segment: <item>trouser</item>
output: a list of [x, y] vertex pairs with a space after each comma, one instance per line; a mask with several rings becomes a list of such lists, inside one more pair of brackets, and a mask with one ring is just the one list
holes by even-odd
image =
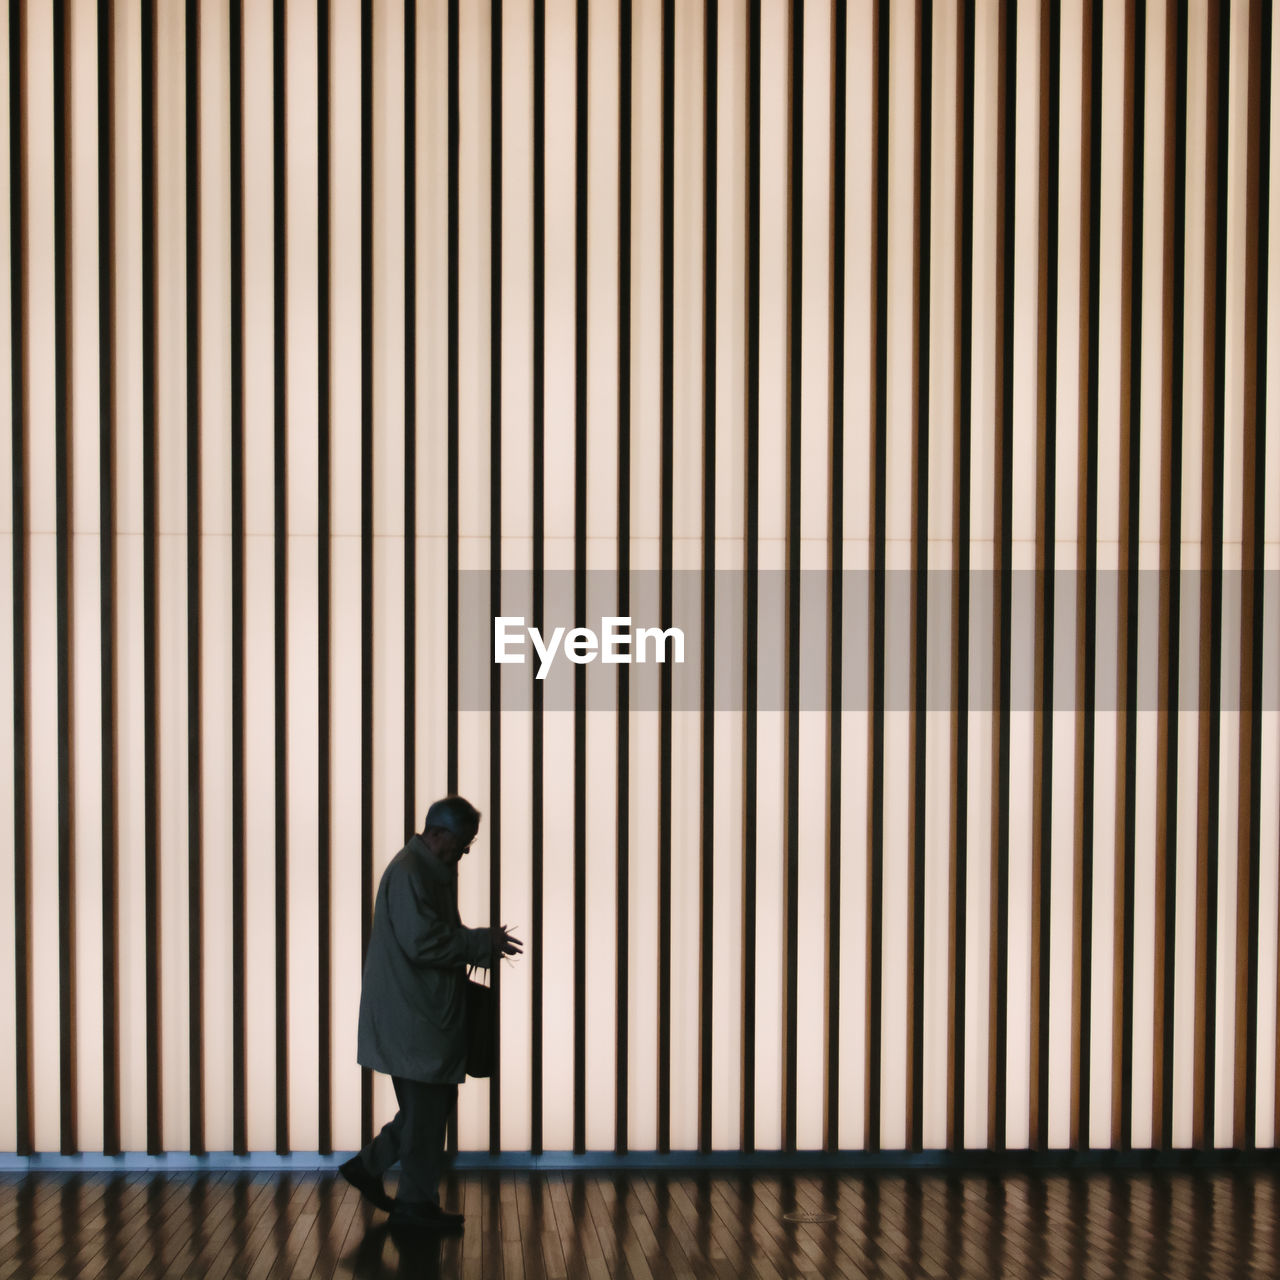
[[430, 1083], [392, 1077], [399, 1109], [396, 1115], [359, 1154], [368, 1172], [381, 1177], [398, 1161], [401, 1167], [396, 1200], [404, 1202], [438, 1201], [438, 1182], [446, 1166], [445, 1143], [448, 1119], [456, 1104], [457, 1084]]

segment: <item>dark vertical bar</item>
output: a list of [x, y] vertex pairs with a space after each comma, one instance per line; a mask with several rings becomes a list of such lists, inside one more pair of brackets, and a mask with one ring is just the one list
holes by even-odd
[[1234, 1114], [1233, 1146], [1251, 1150], [1256, 1144], [1258, 1078], [1257, 1065], [1259, 982], [1258, 965], [1261, 789], [1261, 725], [1263, 709], [1265, 506], [1268, 316], [1271, 70], [1272, 10], [1268, 0], [1250, 5], [1246, 143], [1246, 208], [1256, 212], [1246, 224], [1244, 361], [1245, 367], [1242, 550], [1240, 777], [1238, 839]]
[[1081, 259], [1088, 269], [1082, 273], [1080, 306], [1081, 398], [1085, 414], [1079, 438], [1080, 473], [1084, 479], [1078, 523], [1078, 557], [1084, 573], [1079, 581], [1076, 668], [1082, 675], [1082, 688], [1076, 710], [1076, 783], [1074, 911], [1071, 1146], [1080, 1148], [1090, 1145], [1091, 1088], [1093, 918], [1097, 591], [1099, 219], [1100, 202], [1102, 17], [1100, 0], [1092, 0], [1083, 17], [1083, 62], [1089, 69], [1088, 90], [1082, 94], [1081, 136], [1088, 147], [1082, 159], [1082, 206], [1088, 211], [1081, 228]]
[[[618, 309], [618, 617], [629, 616], [630, 536], [631, 240], [632, 0], [621, 0], [619, 47], [619, 189]], [[616, 987], [615, 1148], [620, 1155], [628, 1149], [629, 948], [629, 666], [618, 667], [617, 718]]]
[[187, 0], [185, 16], [185, 68], [186, 360], [186, 569], [187, 573], [188, 863], [189, 1106], [189, 1143], [192, 1154], [204, 1154], [204, 1072], [202, 829], [203, 824], [201, 659], [201, 497], [200, 339], [199, 70], [199, 6], [196, 0]]
[[907, 1063], [907, 1146], [919, 1151], [923, 1144], [925, 902], [927, 769], [926, 764], [928, 691], [928, 593], [930, 359], [932, 89], [933, 5], [917, 2], [915, 9], [915, 36], [913, 80], [915, 98], [914, 251], [914, 431], [912, 493], [912, 611], [910, 781], [907, 947], [908, 976]]
[[9, 0], [10, 235], [13, 561], [14, 833], [16, 1117], [18, 1155], [30, 1155], [33, 1149], [32, 1112], [31, 1000], [31, 936], [27, 676], [27, 632], [29, 607], [27, 586], [26, 440], [28, 427], [25, 384], [26, 362], [25, 323], [26, 274], [25, 209], [26, 198], [25, 65], [21, 0]]
[[[575, 318], [574, 415], [575, 419], [574, 568], [575, 619], [587, 618], [587, 515], [588, 451], [587, 424], [588, 314], [587, 298], [588, 136], [588, 0], [577, 0], [575, 35]], [[578, 663], [574, 671], [574, 854], [573, 1151], [580, 1154], [585, 1151], [586, 1077], [586, 835], [587, 801], [586, 666]]]
[[[373, 475], [373, 99], [373, 0], [361, 0], [360, 65], [361, 201], [361, 665], [361, 954], [366, 954], [373, 907], [372, 861], [373, 857], [373, 509], [374, 494]], [[361, 1142], [366, 1143], [372, 1139], [372, 1072], [363, 1067], [361, 1083]], [[453, 752], [453, 722], [451, 718], [449, 738]], [[450, 595], [450, 606], [456, 606], [456, 595]], [[451, 607], [449, 617], [454, 618], [456, 609]]]
[[[661, 275], [662, 339], [660, 568], [659, 603], [660, 625], [664, 630], [672, 626], [673, 572], [674, 349], [674, 102], [675, 82], [674, 47], [675, 0], [663, 0], [662, 87], [662, 252]], [[671, 935], [670, 931], [672, 782], [671, 763], [672, 729], [672, 667], [665, 663], [660, 668], [659, 683], [658, 1017], [657, 1145], [660, 1153], [670, 1150], [671, 1033]]]
[[147, 1152], [154, 1155], [162, 1151], [161, 1112], [159, 978], [159, 837], [157, 677], [157, 600], [156, 565], [158, 544], [156, 521], [157, 489], [156, 465], [157, 429], [157, 279], [155, 245], [157, 224], [156, 143], [157, 56], [156, 47], [156, 0], [145, 0], [142, 13], [142, 350], [143, 552], [144, 780], [144, 914], [146, 969], [145, 1019], [146, 1037]]
[[787, 383], [787, 629], [786, 652], [787, 686], [787, 735], [785, 747], [786, 839], [783, 891], [784, 958], [782, 1088], [783, 1097], [782, 1140], [784, 1150], [795, 1151], [798, 1038], [799, 830], [800, 572], [802, 447], [801, 370], [803, 259], [803, 152], [804, 0], [797, 0], [791, 5], [789, 88], [790, 135], [788, 149], [789, 191]]
[[18, 1154], [32, 1153], [31, 935], [27, 680], [28, 676], [27, 637], [29, 607], [27, 584], [26, 441], [28, 426], [25, 384], [26, 362], [25, 323], [26, 273], [25, 210], [26, 189], [25, 66], [21, 0], [9, 0], [9, 85], [11, 246], [10, 251], [13, 557], [14, 835], [16, 1109]]
[[967, 0], [963, 6], [958, 89], [962, 125], [959, 140], [960, 199], [958, 211], [959, 274], [957, 303], [959, 312], [958, 389], [955, 436], [953, 588], [952, 665], [952, 820], [950, 949], [951, 965], [948, 1118], [948, 1146], [957, 1151], [965, 1146], [965, 1092], [968, 805], [968, 745], [971, 482], [974, 194], [974, 0]]
[[[447, 793], [458, 793], [458, 639], [456, 621], [458, 611], [459, 525], [458, 492], [459, 464], [459, 141], [460, 126], [459, 85], [459, 0], [449, 0], [447, 40], [447, 255], [447, 552], [447, 596], [448, 636], [447, 659]], [[450, 1116], [450, 1145], [456, 1140], [456, 1119]]]
[[318, 959], [319, 979], [318, 1010], [318, 1146], [323, 1155], [332, 1152], [332, 1082], [331, 881], [332, 835], [329, 798], [331, 787], [331, 723], [330, 719], [331, 623], [331, 467], [330, 463], [331, 395], [330, 203], [331, 189], [330, 96], [330, 0], [317, 0], [317, 345], [318, 561], [317, 584], [318, 644], [318, 725], [317, 766], [319, 807], [317, 834]]
[[870, 769], [868, 810], [866, 1112], [866, 1146], [877, 1152], [881, 1145], [883, 959], [882, 955], [883, 919], [882, 897], [884, 804], [883, 799], [884, 762], [885, 568], [886, 523], [888, 235], [890, 14], [888, 0], [879, 0], [874, 19], [873, 47], [876, 62], [873, 119], [875, 153], [873, 251], [875, 278], [874, 324], [872, 329], [873, 369], [872, 499], [872, 560]]
[[274, 823], [275, 897], [275, 983], [276, 1151], [282, 1155], [289, 1151], [288, 1034], [288, 852], [287, 598], [287, 368], [286, 345], [287, 321], [287, 242], [286, 133], [287, 89], [285, 54], [287, 35], [284, 0], [273, 0], [273, 118], [274, 488], [274, 634], [275, 808]]
[[[534, 626], [542, 627], [544, 598], [544, 554], [545, 322], [546, 315], [545, 220], [546, 93], [545, 0], [534, 0], [533, 25], [534, 60], [533, 77], [533, 308], [532, 503], [533, 545], [532, 618]], [[544, 837], [543, 756], [543, 692], [541, 682], [534, 680], [532, 697], [531, 822], [531, 896], [530, 951], [531, 955], [530, 1112], [531, 1153], [542, 1153], [543, 1038], [543, 841]]]
[[1115, 885], [1115, 929], [1118, 956], [1113, 993], [1113, 1073], [1112, 1146], [1124, 1150], [1132, 1145], [1133, 1082], [1132, 1077], [1133, 1035], [1136, 736], [1138, 662], [1139, 540], [1143, 243], [1146, 19], [1145, 0], [1129, 0], [1126, 10], [1125, 114], [1121, 305], [1121, 361], [1120, 527], [1124, 543], [1124, 569], [1120, 576], [1118, 653], [1124, 656], [1119, 669], [1121, 714], [1118, 718], [1117, 758], [1122, 762], [1117, 801], [1117, 859]]
[[755, 802], [757, 759], [759, 540], [759, 473], [760, 220], [761, 0], [750, 0], [748, 21], [746, 225], [746, 420], [744, 674], [744, 763], [742, 1052], [741, 1103], [741, 1148], [745, 1153], [755, 1150], [757, 866], [757, 811]]
[[230, 41], [230, 115], [231, 217], [230, 240], [231, 272], [231, 416], [230, 432], [231, 474], [232, 719], [232, 828], [233, 1146], [236, 1154], [247, 1154], [246, 1081], [245, 849], [245, 717], [244, 694], [245, 652], [244, 432], [245, 414], [244, 364], [245, 360], [244, 189], [243, 0], [231, 0], [229, 7]]
[[1199, 824], [1197, 844], [1195, 1097], [1193, 1146], [1213, 1148], [1216, 1099], [1219, 862], [1222, 711], [1221, 698], [1223, 561], [1222, 557], [1226, 298], [1226, 254], [1230, 93], [1230, 0], [1224, 0], [1209, 13], [1205, 199], [1204, 370], [1203, 429], [1205, 433], [1202, 473], [1199, 743]]
[[1031, 1057], [1030, 1140], [1032, 1148], [1043, 1151], [1048, 1145], [1049, 1101], [1050, 962], [1053, 822], [1053, 738], [1055, 634], [1058, 271], [1060, 88], [1060, 7], [1046, 0], [1040, 7], [1039, 96], [1039, 232], [1037, 338], [1037, 563], [1033, 817], [1031, 957]]
[[1173, 1141], [1174, 1010], [1178, 836], [1178, 769], [1181, 590], [1183, 375], [1185, 332], [1184, 308], [1187, 175], [1187, 4], [1178, 0], [1175, 35], [1166, 45], [1166, 84], [1173, 84], [1173, 110], [1166, 113], [1165, 178], [1164, 296], [1171, 300], [1164, 317], [1162, 384], [1162, 507], [1160, 633], [1165, 640], [1159, 651], [1160, 677], [1159, 739], [1161, 754], [1157, 786], [1155, 997], [1154, 1036], [1157, 1047], [1153, 1104], [1154, 1145], [1168, 1149]]
[[843, 550], [844, 524], [845, 287], [846, 253], [845, 221], [847, 186], [847, 0], [834, 0], [833, 17], [835, 36], [833, 52], [833, 168], [832, 199], [831, 404], [829, 552], [830, 676], [828, 740], [828, 827], [826, 857], [826, 1026], [824, 1098], [824, 1150], [839, 1150], [840, 1074], [841, 943], [843, 650], [844, 572]]
[[715, 624], [717, 407], [716, 384], [717, 352], [718, 218], [718, 0], [707, 0], [704, 12], [704, 72], [703, 95], [704, 160], [703, 384], [702, 673], [700, 881], [699, 990], [699, 1036], [698, 1151], [710, 1152], [712, 1139], [714, 955], [715, 733], [716, 628]]
[[[416, 161], [417, 137], [417, 0], [404, 0], [403, 101], [404, 154], [403, 159], [404, 203], [404, 429], [404, 723], [403, 828], [406, 841], [418, 828], [416, 785], [417, 766], [415, 725], [417, 689], [416, 638], [416, 600], [417, 336], [417, 172]], [[500, 42], [500, 0], [494, 0], [499, 11], [494, 20], [495, 42]], [[495, 114], [495, 137], [500, 137], [500, 116]], [[500, 182], [500, 167], [495, 165], [494, 182]], [[500, 389], [500, 374], [495, 372], [494, 383]], [[497, 298], [501, 276], [493, 287]], [[500, 85], [494, 92], [500, 106]], [[494, 370], [501, 370], [495, 353]], [[495, 413], [500, 412], [500, 402], [495, 400]], [[500, 202], [500, 186], [494, 197]], [[496, 851], [496, 832], [491, 847]], [[500, 262], [495, 262], [495, 271], [500, 271]]]
[[998, 651], [993, 660], [999, 685], [993, 754], [994, 789], [990, 1001], [989, 1115], [988, 1143], [998, 1151], [1006, 1146], [1007, 1118], [1009, 949], [1010, 757], [1011, 674], [1014, 409], [1013, 405], [1015, 218], [1017, 119], [1016, 62], [1017, 40], [1017, 0], [1007, 0], [1000, 7], [997, 169], [997, 240], [1000, 245], [996, 273], [996, 375], [998, 431], [995, 474], [997, 538], [995, 624]]
[[[110, 0], [99, 0], [97, 19], [98, 182], [99, 393], [100, 517], [99, 562], [100, 584], [102, 795], [102, 902], [103, 1154], [114, 1155], [120, 1151], [118, 989], [118, 842], [116, 796], [115, 525], [115, 415], [114, 398], [115, 308], [113, 182], [113, 14]], [[21, 192], [14, 186], [10, 214], [21, 225]], [[21, 386], [19, 363], [14, 359], [15, 387]], [[20, 529], [15, 504], [15, 543]], [[20, 422], [15, 403], [15, 441]], [[24, 845], [15, 842], [15, 852], [20, 858]], [[26, 797], [15, 787], [15, 801]], [[13, 276], [15, 291], [21, 277]], [[19, 1063], [25, 1069], [24, 1055], [19, 1055]], [[20, 1035], [17, 1043], [30, 1043]]]
[[74, 932], [74, 811], [73, 806], [70, 630], [71, 626], [71, 594], [70, 461], [72, 447], [69, 402], [70, 336], [69, 317], [69, 266], [70, 252], [68, 208], [71, 160], [67, 114], [70, 79], [66, 0], [57, 0], [53, 8], [54, 207], [55, 409], [54, 414], [56, 493], [56, 639], [58, 678], [57, 710], [59, 1023], [61, 1050], [59, 1057], [60, 1151], [69, 1155], [77, 1150], [75, 1093], [76, 1079]]
[[[452, 795], [458, 792], [458, 688], [459, 644], [457, 624], [459, 584], [459, 511], [458, 500], [459, 456], [459, 141], [460, 126], [459, 89], [459, 0], [449, 0], [447, 43], [447, 124], [448, 146], [447, 199], [448, 206], [447, 345], [447, 655], [446, 682], [447, 718], [447, 793]], [[447, 1146], [450, 1153], [457, 1151], [457, 1110], [448, 1117]]]
[[[493, 617], [501, 616], [502, 524], [502, 293], [503, 46], [503, 0], [491, 0], [491, 15], [490, 265], [490, 612]], [[490, 754], [489, 802], [490, 814], [490, 889], [489, 920], [495, 924], [501, 920], [501, 726], [501, 674], [497, 663], [490, 664], [489, 750]], [[489, 1096], [489, 1150], [493, 1156], [501, 1151], [501, 1053], [495, 1051]], [[493, 965], [490, 978], [495, 1002], [500, 1006], [501, 964]]]

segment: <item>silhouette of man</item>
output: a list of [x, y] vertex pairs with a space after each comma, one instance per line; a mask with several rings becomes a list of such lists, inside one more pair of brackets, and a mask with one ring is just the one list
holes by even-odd
[[[391, 1075], [399, 1110], [372, 1141], [340, 1167], [344, 1177], [378, 1207], [390, 1210], [390, 1223], [436, 1230], [460, 1229], [464, 1216], [447, 1210], [439, 1204], [438, 1184], [445, 1165], [445, 1131], [466, 1071], [465, 966], [491, 967], [500, 957], [520, 954], [523, 944], [504, 926], [469, 928], [462, 925], [457, 910], [457, 869], [479, 830], [480, 813], [465, 799], [453, 795], [431, 804], [423, 827], [390, 862], [380, 879], [362, 981], [357, 1056], [360, 1065]], [[383, 1189], [382, 1175], [398, 1161], [401, 1173], [394, 1204]]]

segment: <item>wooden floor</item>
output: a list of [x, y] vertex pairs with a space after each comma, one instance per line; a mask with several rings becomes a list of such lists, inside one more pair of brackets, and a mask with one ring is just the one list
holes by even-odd
[[949, 1175], [938, 1174], [816, 1175], [523, 1174], [454, 1176], [444, 1200], [465, 1211], [468, 1223], [462, 1237], [440, 1240], [406, 1238], [334, 1175], [197, 1174], [181, 1175], [0, 1175], [0, 1280], [12, 1277], [268, 1277], [391, 1276], [560, 1277], [982, 1277], [1276, 1277], [1280, 1272], [1277, 1208], [1280, 1171], [1217, 1174]]

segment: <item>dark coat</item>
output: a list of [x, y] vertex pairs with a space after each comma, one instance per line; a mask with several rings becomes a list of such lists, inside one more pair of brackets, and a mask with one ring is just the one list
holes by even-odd
[[462, 927], [456, 905], [456, 872], [435, 859], [420, 836], [414, 835], [386, 868], [379, 883], [363, 977], [358, 1027], [358, 1063], [396, 1077], [432, 1083], [461, 1083], [465, 1078], [465, 965], [489, 966], [492, 957], [490, 929]]

